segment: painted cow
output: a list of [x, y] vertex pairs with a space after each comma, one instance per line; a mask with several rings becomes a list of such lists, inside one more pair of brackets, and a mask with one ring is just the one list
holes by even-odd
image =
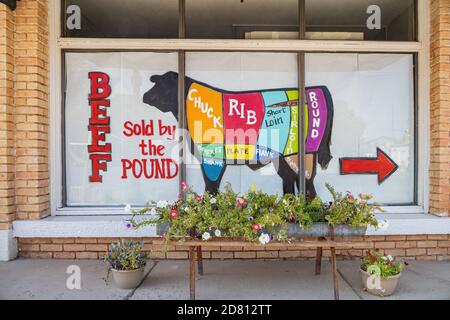
[[[248, 165], [253, 171], [273, 162], [278, 175], [283, 179], [283, 193], [294, 193], [298, 177], [298, 89], [276, 89], [256, 91], [232, 92], [216, 88], [190, 78], [185, 78], [186, 111], [187, 125], [193, 142], [191, 152], [199, 158], [207, 192], [217, 192], [227, 165]], [[305, 122], [306, 144], [306, 187], [309, 194], [315, 196], [314, 179], [316, 172], [316, 163], [320, 164], [322, 168], [326, 168], [332, 158], [330, 149], [333, 115], [333, 104], [331, 96], [327, 88], [323, 86], [306, 88]], [[144, 95], [143, 102], [164, 112], [171, 112], [178, 119], [178, 73], [168, 72], [162, 75], [154, 75], [150, 79], [155, 85]]]

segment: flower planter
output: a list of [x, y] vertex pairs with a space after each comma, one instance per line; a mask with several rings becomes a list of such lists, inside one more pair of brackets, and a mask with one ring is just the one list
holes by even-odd
[[[287, 224], [286, 228], [286, 232], [288, 237], [324, 237], [329, 235], [329, 227], [328, 223], [324, 222], [320, 222], [318, 223], [314, 223], [311, 228], [307, 229], [302, 229], [298, 224], [292, 223]], [[366, 228], [355, 228], [345, 225], [338, 225], [334, 227], [334, 236], [364, 236], [366, 232]], [[161, 236], [165, 234], [170, 226], [170, 222], [165, 222], [157, 225], [157, 234]]]
[[383, 297], [392, 295], [395, 291], [401, 276], [401, 273], [397, 275], [386, 278], [380, 277], [380, 287], [378, 288], [373, 288], [369, 289], [367, 283], [368, 285], [368, 280], [370, 276], [368, 272], [361, 269], [360, 269], [362, 277], [362, 280], [365, 291], [373, 295], [379, 296]]
[[[328, 223], [324, 222], [320, 222], [318, 223], [314, 223], [311, 228], [307, 229], [303, 229], [297, 224], [291, 223], [287, 224], [287, 228], [286, 233], [288, 237], [325, 237], [329, 235], [329, 227]], [[366, 232], [366, 228], [355, 228], [345, 225], [336, 225], [334, 228], [334, 236], [364, 236]]]
[[123, 289], [133, 289], [137, 287], [140, 283], [142, 280], [144, 276], [144, 267], [139, 269], [128, 271], [126, 271], [111, 269], [112, 275], [115, 283], [118, 288]]

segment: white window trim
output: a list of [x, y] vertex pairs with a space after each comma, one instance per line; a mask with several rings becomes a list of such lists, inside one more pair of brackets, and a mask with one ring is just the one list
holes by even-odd
[[417, 148], [417, 196], [418, 206], [390, 206], [384, 207], [386, 213], [401, 213], [408, 214], [429, 212], [429, 99], [429, 18], [429, 5], [427, 0], [418, 0], [418, 42], [337, 41], [297, 40], [210, 40], [188, 39], [127, 39], [61, 38], [60, 19], [61, 8], [59, 0], [49, 0], [49, 27], [50, 83], [50, 171], [51, 215], [123, 215], [123, 208], [87, 207], [80, 208], [68, 207], [62, 207], [62, 175], [61, 108], [62, 94], [61, 90], [62, 72], [61, 51], [67, 49], [136, 50], [163, 50], [167, 51], [180, 50], [203, 50], [207, 47], [209, 51], [281, 51], [340, 52], [373, 52], [418, 53], [418, 82], [417, 87], [418, 104], [417, 121], [418, 125]]

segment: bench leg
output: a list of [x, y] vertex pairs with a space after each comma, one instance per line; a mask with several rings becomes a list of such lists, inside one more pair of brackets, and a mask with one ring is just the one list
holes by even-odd
[[198, 271], [199, 275], [203, 276], [203, 265], [202, 250], [201, 246], [197, 246], [197, 257]]
[[321, 271], [322, 252], [322, 247], [318, 247], [316, 252], [316, 256], [315, 273], [316, 275], [320, 275]]
[[190, 296], [190, 300], [195, 300], [195, 253], [195, 248], [196, 247], [192, 246], [189, 249], [189, 280]]
[[330, 249], [331, 253], [331, 258], [333, 277], [334, 295], [335, 300], [339, 300], [339, 291], [338, 280], [337, 265], [335, 248], [334, 247]]

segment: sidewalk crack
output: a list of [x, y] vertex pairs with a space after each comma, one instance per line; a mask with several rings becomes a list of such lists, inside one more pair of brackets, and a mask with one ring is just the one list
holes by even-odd
[[344, 281], [351, 289], [354, 293], [360, 300], [364, 300], [362, 296], [359, 293], [351, 284], [341, 271], [340, 271], [338, 267], [337, 270], [338, 273]]
[[122, 299], [124, 300], [128, 300], [133, 296], [136, 291], [142, 284], [147, 278], [158, 263], [158, 261], [154, 261], [153, 264], [144, 276], [141, 282], [133, 289]]

